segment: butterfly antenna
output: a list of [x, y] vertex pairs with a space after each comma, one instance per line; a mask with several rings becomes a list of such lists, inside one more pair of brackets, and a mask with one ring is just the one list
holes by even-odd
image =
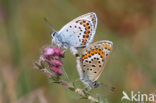
[[47, 18], [43, 18], [44, 22], [54, 31], [56, 31], [53, 27], [49, 22]]

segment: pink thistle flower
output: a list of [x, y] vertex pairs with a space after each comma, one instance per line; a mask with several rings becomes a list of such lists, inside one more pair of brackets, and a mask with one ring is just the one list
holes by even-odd
[[64, 52], [61, 50], [57, 48], [50, 47], [43, 49], [43, 50], [41, 54], [39, 62], [40, 60], [40, 64], [42, 62], [46, 62], [48, 65], [50, 69], [50, 70], [59, 75], [63, 74], [62, 73], [61, 69], [59, 67], [63, 65], [62, 61], [61, 60], [64, 56]]

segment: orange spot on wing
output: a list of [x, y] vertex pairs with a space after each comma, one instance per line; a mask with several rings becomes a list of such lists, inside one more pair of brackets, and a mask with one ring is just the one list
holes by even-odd
[[87, 39], [87, 35], [83, 36], [86, 38], [84, 39]]
[[85, 58], [85, 56], [83, 56], [82, 59], [83, 61]]
[[107, 49], [107, 45], [105, 43], [103, 47], [106, 49]]
[[88, 29], [86, 29], [85, 34], [89, 35], [88, 34]]
[[83, 39], [82, 44], [83, 45], [85, 45], [86, 42], [85, 39]]
[[111, 47], [109, 46], [106, 47], [108, 48], [106, 49], [111, 50]]
[[104, 58], [104, 54], [101, 49], [100, 51], [99, 48], [97, 51], [95, 48], [93, 52], [91, 48], [90, 50], [90, 54], [87, 50], [86, 53], [86, 55], [82, 57], [82, 61], [83, 60], [96, 53], [99, 53], [102, 58], [103, 60]]
[[103, 47], [106, 49], [111, 50], [111, 47], [109, 45], [105, 44], [104, 45]]
[[83, 19], [80, 23], [81, 24], [85, 23], [84, 22]]
[[[89, 28], [87, 24], [87, 23], [84, 24], [86, 31], [83, 33], [85, 34], [84, 37], [84, 41], [82, 41], [82, 45], [85, 45], [86, 41], [86, 39], [89, 37], [87, 36], [89, 33]], [[81, 20], [82, 25], [84, 22], [82, 24], [82, 22]]]
[[104, 60], [104, 52], [103, 54], [101, 50], [100, 54]]
[[86, 22], [84, 25], [86, 28], [88, 26]]
[[90, 51], [91, 55], [92, 55], [96, 52], [92, 51], [92, 50], [91, 48]]
[[86, 31], [88, 31], [88, 27], [86, 27]]

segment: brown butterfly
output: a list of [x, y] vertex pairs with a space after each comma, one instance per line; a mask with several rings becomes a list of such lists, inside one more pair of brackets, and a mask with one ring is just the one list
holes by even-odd
[[101, 40], [103, 41], [99, 41], [91, 44], [85, 48], [84, 48], [80, 54], [81, 55], [77, 57], [77, 68], [80, 76], [80, 80], [88, 87], [94, 88], [98, 87], [98, 83], [96, 81], [100, 76], [103, 71], [106, 64], [108, 60], [110, 54], [112, 50], [113, 43], [111, 41], [105, 40]]

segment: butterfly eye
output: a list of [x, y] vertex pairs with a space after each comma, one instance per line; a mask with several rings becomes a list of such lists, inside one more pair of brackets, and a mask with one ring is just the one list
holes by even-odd
[[95, 81], [94, 83], [93, 81], [93, 87], [96, 88], [100, 85]]
[[55, 36], [57, 32], [56, 33], [55, 31], [50, 33], [51, 35], [51, 37], [54, 37]]
[[54, 37], [56, 34], [56, 32], [54, 32], [53, 35]]

